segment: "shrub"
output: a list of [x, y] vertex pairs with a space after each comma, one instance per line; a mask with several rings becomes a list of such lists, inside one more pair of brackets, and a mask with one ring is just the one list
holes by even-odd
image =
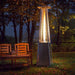
[[58, 46], [59, 45], [53, 44], [52, 47], [53, 52], [68, 52], [75, 51], [75, 43], [62, 43], [62, 44]]

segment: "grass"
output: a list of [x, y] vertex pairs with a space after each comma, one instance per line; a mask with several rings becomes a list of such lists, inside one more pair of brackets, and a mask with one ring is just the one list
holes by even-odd
[[[0, 71], [0, 75], [75, 75], [75, 52], [56, 52], [52, 54], [53, 56], [52, 62], [51, 66], [47, 67], [38, 67], [34, 65], [32, 66], [21, 68], [16, 69], [12, 70], [11, 69], [9, 70], [5, 70], [1, 71], [3, 70]], [[37, 54], [38, 53], [34, 53], [33, 56], [33, 64], [36, 64], [37, 56], [36, 58]]]

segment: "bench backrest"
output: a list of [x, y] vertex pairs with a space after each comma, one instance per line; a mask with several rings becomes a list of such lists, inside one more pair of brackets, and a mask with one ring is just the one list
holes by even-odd
[[5, 54], [9, 54], [10, 51], [11, 53], [11, 44], [0, 44], [0, 55]]
[[19, 44], [15, 44], [15, 50], [17, 55], [24, 55], [28, 54], [29, 48], [29, 44], [27, 43], [17, 43]]

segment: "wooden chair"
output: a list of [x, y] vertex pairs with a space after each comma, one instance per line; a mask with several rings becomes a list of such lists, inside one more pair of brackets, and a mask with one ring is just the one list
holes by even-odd
[[11, 44], [0, 44], [0, 56], [5, 56], [10, 54], [11, 50]]
[[7, 60], [9, 58], [7, 58], [9, 54], [10, 56], [11, 48], [11, 44], [0, 44], [0, 59], [3, 64], [5, 59], [4, 57], [6, 57]]
[[27, 43], [17, 43], [19, 44], [15, 44], [15, 53], [17, 58], [26, 58], [27, 60], [27, 64], [31, 63], [32, 65], [32, 50], [29, 50], [29, 44]]

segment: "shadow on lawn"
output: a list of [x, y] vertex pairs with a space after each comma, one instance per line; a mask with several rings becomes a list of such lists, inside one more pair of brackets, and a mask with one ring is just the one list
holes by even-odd
[[18, 64], [20, 63], [16, 64], [0, 64], [0, 72], [5, 72], [10, 70], [15, 71], [24, 70], [22, 69], [26, 70], [31, 66], [24, 66], [24, 64]]
[[[9, 68], [5, 68], [5, 65], [4, 66], [3, 65], [0, 65], [0, 67], [2, 66], [2, 67], [4, 67], [3, 69], [0, 69], [0, 72], [7, 72], [7, 71], [10, 71], [12, 73], [12, 75], [15, 74], [14, 72], [15, 71], [15, 72], [18, 71], [20, 73], [22, 71], [24, 73], [25, 70], [30, 70], [31, 67], [31, 69], [33, 68], [36, 69], [36, 68], [40, 68], [40, 70], [42, 70], [41, 68], [42, 66], [38, 66], [36, 64], [34, 64], [32, 66], [24, 66], [22, 64], [17, 64], [17, 68], [16, 65], [6, 65], [6, 66], [10, 66]], [[61, 72], [66, 73], [64, 75], [70, 74], [69, 75], [75, 75], [75, 73], [68, 69], [65, 69], [65, 68], [61, 68], [61, 64], [58, 64], [58, 63], [53, 63], [52, 65], [49, 66], [49, 67], [43, 66], [43, 68], [52, 68], [61, 71]], [[39, 73], [39, 75], [41, 75], [41, 72], [37, 72], [36, 74], [35, 72], [31, 72], [31, 74], [30, 75], [32, 75], [33, 74], [33, 75], [36, 75], [37, 74], [38, 75], [38, 73]], [[19, 67], [18, 65], [20, 65]], [[16, 74], [18, 75], [17, 73]], [[13, 66], [15, 66], [13, 67]], [[33, 73], [34, 73], [34, 74]], [[29, 75], [29, 74], [28, 75]]]

